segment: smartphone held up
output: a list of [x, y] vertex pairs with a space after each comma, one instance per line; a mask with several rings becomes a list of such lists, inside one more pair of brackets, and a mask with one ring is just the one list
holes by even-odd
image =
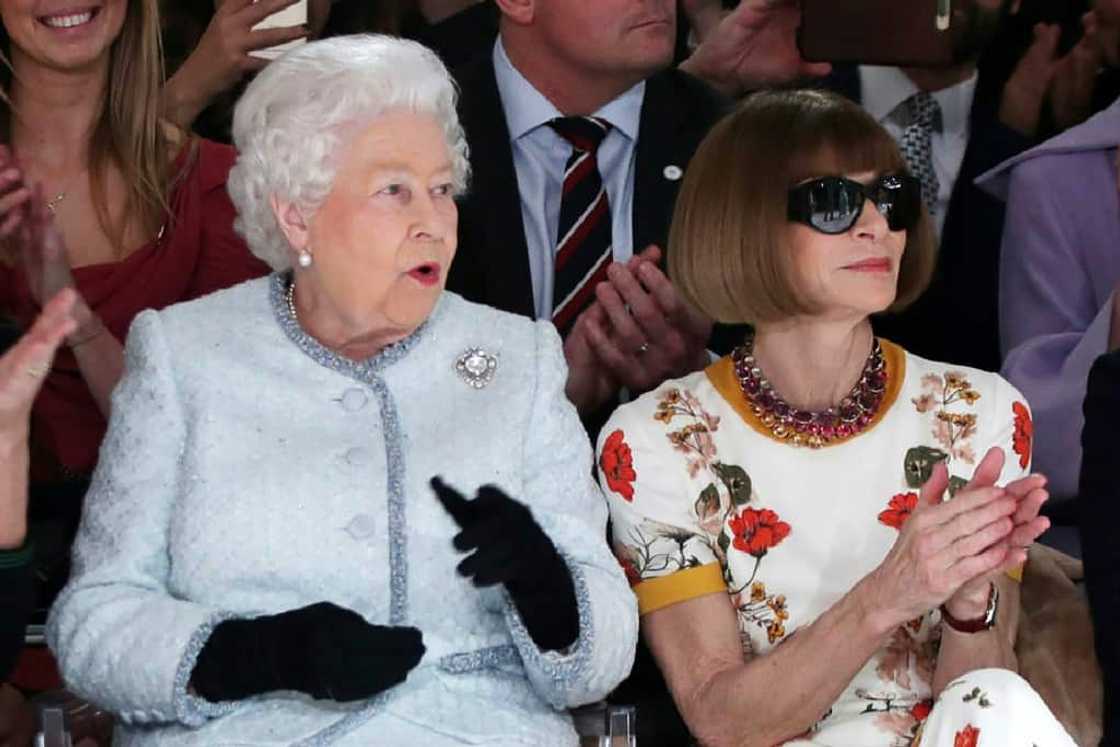
[[1001, 3], [997, 0], [802, 0], [802, 22], [797, 34], [802, 57], [811, 62], [851, 63], [911, 67], [947, 67], [966, 61], [974, 51], [973, 38], [983, 37], [988, 29], [982, 28], [999, 16]]
[[[253, 27], [254, 31], [262, 29], [290, 27], [308, 24], [308, 0], [299, 0], [293, 4], [270, 15]], [[306, 42], [304, 38], [300, 38], [281, 44], [254, 51], [252, 55], [271, 60]]]

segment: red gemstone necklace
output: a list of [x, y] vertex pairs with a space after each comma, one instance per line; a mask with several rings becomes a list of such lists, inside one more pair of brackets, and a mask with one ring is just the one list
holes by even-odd
[[744, 344], [732, 353], [732, 359], [743, 396], [762, 425], [777, 439], [798, 446], [817, 448], [848, 438], [864, 430], [871, 422], [882, 404], [888, 376], [881, 347], [878, 339], [873, 338], [872, 348], [859, 379], [850, 392], [837, 405], [822, 411], [809, 411], [793, 407], [783, 400], [764, 376], [754, 357], [754, 332], [748, 335]]

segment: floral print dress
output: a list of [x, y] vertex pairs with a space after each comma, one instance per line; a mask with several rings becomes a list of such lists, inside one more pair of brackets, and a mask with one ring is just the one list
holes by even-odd
[[[1029, 473], [1032, 432], [1030, 411], [1020, 394], [998, 375], [929, 362], [881, 340], [888, 374], [887, 389], [877, 417], [863, 432], [815, 450], [795, 447], [772, 437], [743, 398], [731, 358], [723, 358], [704, 371], [668, 383], [619, 409], [601, 432], [598, 450], [599, 479], [611, 507], [613, 549], [639, 601], [641, 615], [714, 591], [726, 591], [736, 612], [744, 656], [764, 655], [834, 604], [883, 560], [916, 504], [920, 488], [937, 462], [945, 461], [951, 476], [950, 493], [962, 488], [988, 447], [1002, 446], [1007, 457], [1000, 485]], [[1010, 740], [1008, 729], [1017, 727], [982, 676], [972, 684], [972, 673], [944, 689], [944, 707], [934, 708], [931, 689], [940, 636], [940, 613], [933, 611], [898, 628], [886, 646], [875, 654], [813, 728], [791, 744], [911, 747], [924, 727], [923, 747], [1019, 744], [1073, 744], [1040, 700], [1033, 709], [1047, 725], [1039, 734], [1055, 733], [1054, 739]]]

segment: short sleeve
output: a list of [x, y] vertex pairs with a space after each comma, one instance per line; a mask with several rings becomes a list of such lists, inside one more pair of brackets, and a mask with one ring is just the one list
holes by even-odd
[[653, 405], [656, 396], [668, 396], [664, 392], [650, 394], [617, 410], [600, 434], [597, 452], [598, 477], [610, 510], [612, 547], [638, 600], [641, 615], [693, 598], [727, 590], [712, 533], [701, 526], [695, 504], [705, 498], [689, 498], [692, 492], [687, 463], [674, 449], [662, 424], [656, 420]]

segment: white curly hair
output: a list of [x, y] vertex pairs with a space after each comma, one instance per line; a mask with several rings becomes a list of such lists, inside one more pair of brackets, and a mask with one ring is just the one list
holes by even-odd
[[383, 35], [353, 35], [313, 42], [293, 50], [268, 65], [250, 84], [234, 110], [233, 137], [239, 155], [228, 179], [228, 189], [239, 214], [234, 227], [246, 240], [252, 253], [277, 271], [291, 267], [291, 250], [270, 205], [270, 196], [297, 204], [310, 218], [330, 193], [346, 139], [386, 111], [404, 109], [433, 116], [441, 123], [451, 157], [455, 193], [465, 191], [469, 177], [468, 147], [456, 111], [457, 88], [437, 54], [417, 43]]

